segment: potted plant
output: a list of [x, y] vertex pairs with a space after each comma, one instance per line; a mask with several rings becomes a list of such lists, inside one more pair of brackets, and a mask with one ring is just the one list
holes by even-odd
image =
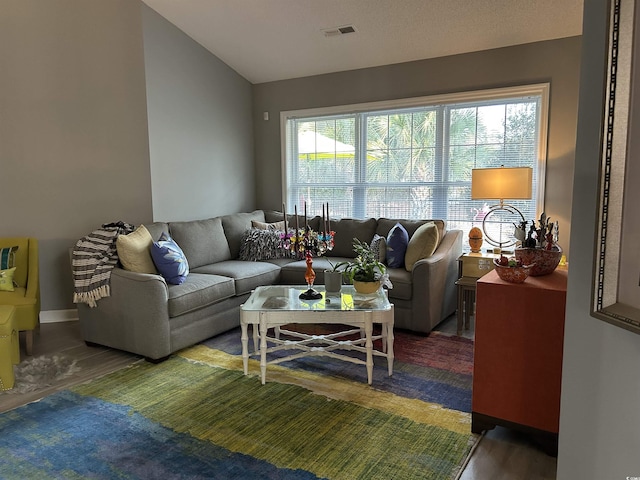
[[324, 257], [330, 265], [332, 269], [324, 269], [324, 276], [325, 290], [328, 295], [337, 294], [341, 291], [341, 289], [343, 274], [338, 268], [339, 268], [341, 264], [333, 264], [329, 258]]
[[371, 250], [370, 246], [356, 238], [353, 239], [353, 248], [356, 255], [355, 259], [351, 262], [342, 262], [336, 265], [334, 269], [344, 266], [342, 273], [354, 286], [357, 292], [362, 293], [372, 293], [378, 290], [383, 281], [390, 285], [386, 278], [386, 266], [378, 260], [377, 254]]

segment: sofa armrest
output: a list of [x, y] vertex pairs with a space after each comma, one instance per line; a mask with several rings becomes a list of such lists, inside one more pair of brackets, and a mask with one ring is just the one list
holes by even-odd
[[110, 288], [110, 296], [99, 300], [96, 307], [91, 308], [84, 304], [77, 305], [84, 340], [90, 342], [135, 353], [151, 359], [159, 359], [171, 353], [168, 307], [168, 288], [163, 276], [131, 272], [117, 267], [111, 271]]
[[448, 230], [434, 254], [415, 263], [412, 272], [412, 294], [413, 310], [420, 314], [413, 317], [419, 319], [419, 324], [412, 325], [414, 330], [426, 333], [430, 332], [437, 324], [455, 311], [457, 303], [457, 299], [455, 281], [457, 280], [458, 268], [457, 260], [462, 253], [462, 230]]

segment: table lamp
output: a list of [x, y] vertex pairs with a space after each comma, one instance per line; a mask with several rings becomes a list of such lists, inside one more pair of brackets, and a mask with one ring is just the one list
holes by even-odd
[[[488, 212], [484, 217], [482, 225], [482, 231], [487, 242], [501, 249], [516, 244], [516, 239], [503, 239], [503, 231], [506, 226], [513, 227], [514, 223], [519, 224], [525, 220], [523, 215], [515, 206], [504, 203], [504, 199], [532, 199], [532, 167], [513, 167], [507, 168], [503, 166], [498, 168], [492, 168], [472, 169], [472, 175], [471, 196], [472, 200], [498, 200], [499, 204], [491, 206]], [[496, 230], [499, 236], [495, 238]]]

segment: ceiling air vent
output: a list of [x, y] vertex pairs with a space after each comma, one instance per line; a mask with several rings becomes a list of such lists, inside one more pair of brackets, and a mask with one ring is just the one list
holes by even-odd
[[330, 28], [321, 30], [325, 37], [331, 37], [349, 34], [357, 32], [353, 25], [345, 25], [343, 26]]

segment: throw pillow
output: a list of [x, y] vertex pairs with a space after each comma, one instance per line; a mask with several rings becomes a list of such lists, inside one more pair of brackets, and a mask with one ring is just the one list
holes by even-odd
[[435, 251], [439, 242], [439, 234], [437, 226], [432, 222], [428, 222], [419, 227], [414, 233], [409, 241], [405, 256], [405, 267], [407, 271], [412, 271], [414, 264], [419, 260], [430, 257]]
[[163, 232], [157, 242], [152, 242], [150, 250], [153, 261], [158, 271], [165, 279], [168, 283], [178, 285], [184, 283], [189, 273], [189, 267], [187, 259], [182, 250], [172, 238], [167, 233]]
[[252, 228], [256, 229], [277, 231], [284, 231], [285, 227], [284, 221], [269, 223], [261, 222], [253, 220], [252, 219], [251, 224]]
[[140, 225], [136, 230], [127, 235], [118, 235], [116, 242], [116, 249], [121, 263], [125, 269], [131, 271], [139, 273], [147, 273], [158, 274], [157, 270], [152, 260], [150, 250], [153, 240], [150, 234], [144, 225]]
[[0, 291], [7, 291], [14, 292], [14, 287], [13, 278], [16, 268], [17, 267], [13, 267], [8, 269], [0, 270]]
[[408, 231], [398, 222], [390, 231], [386, 239], [387, 247], [387, 266], [391, 268], [399, 268], [404, 265], [405, 255], [409, 240]]
[[286, 252], [281, 247], [281, 240], [280, 235], [284, 232], [253, 228], [244, 232], [241, 242], [239, 256], [239, 260], [250, 261], [267, 260], [271, 259], [282, 258], [286, 256]]
[[11, 268], [15, 266], [15, 253], [19, 248], [17, 245], [12, 247], [0, 248], [0, 270], [5, 270]]
[[371, 240], [370, 248], [372, 252], [376, 255], [379, 262], [384, 263], [386, 262], [386, 251], [387, 247], [386, 242], [386, 238], [375, 233], [372, 242]]

